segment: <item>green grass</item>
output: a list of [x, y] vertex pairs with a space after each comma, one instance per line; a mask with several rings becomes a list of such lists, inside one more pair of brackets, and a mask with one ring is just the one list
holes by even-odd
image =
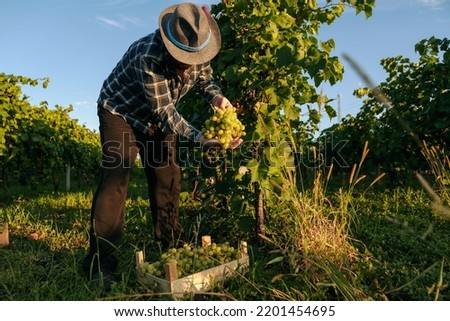
[[[212, 299], [265, 300], [450, 300], [449, 284], [450, 280], [450, 223], [432, 211], [428, 195], [419, 188], [405, 187], [389, 189], [376, 188], [364, 192], [354, 189], [351, 196], [346, 194], [345, 209], [351, 212], [351, 218], [348, 222], [348, 241], [358, 252], [358, 257], [350, 264], [341, 266], [320, 256], [310, 258], [307, 271], [305, 265], [292, 265], [292, 262], [305, 262], [298, 248], [276, 246], [270, 242], [259, 244], [250, 244], [251, 265], [248, 271], [214, 290], [211, 294], [186, 298], [207, 300]], [[0, 249], [0, 300], [166, 300], [170, 298], [155, 293], [137, 283], [135, 271], [135, 251], [144, 250], [148, 260], [156, 259], [160, 250], [153, 240], [152, 224], [149, 218], [145, 184], [137, 179], [131, 186], [127, 207], [126, 238], [118, 250], [120, 277], [111, 292], [103, 293], [86, 281], [80, 270], [80, 262], [87, 251], [90, 205], [93, 191], [88, 189], [66, 193], [53, 193], [44, 191], [29, 193], [25, 190], [13, 190], [13, 198], [1, 201], [0, 218], [8, 220], [10, 231], [10, 246]], [[251, 220], [251, 213], [227, 213], [226, 209], [200, 203], [184, 195], [180, 216], [186, 230], [203, 234], [210, 234], [217, 243], [228, 241], [236, 244], [244, 238], [251, 239], [252, 233], [238, 223], [244, 220]], [[327, 203], [342, 209], [342, 196], [337, 192], [327, 191]], [[337, 253], [333, 248], [329, 254]]]
[[[426, 300], [435, 299], [446, 300], [450, 299], [449, 285], [450, 255], [450, 222], [437, 215], [430, 208], [430, 202], [426, 194], [421, 190], [406, 188], [398, 188], [376, 193], [370, 193], [355, 202], [357, 207], [358, 219], [352, 228], [354, 238], [359, 240], [360, 250], [369, 254], [374, 259], [364, 271], [365, 286], [373, 292], [374, 298], [396, 300]], [[443, 283], [439, 285], [440, 277], [444, 278]]]

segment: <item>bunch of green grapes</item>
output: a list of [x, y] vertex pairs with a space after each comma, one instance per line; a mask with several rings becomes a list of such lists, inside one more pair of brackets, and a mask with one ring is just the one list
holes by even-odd
[[139, 268], [139, 269], [142, 274], [149, 274], [158, 277], [164, 277], [164, 270], [163, 265], [161, 261], [157, 261], [156, 263], [150, 264], [149, 262], [145, 262], [137, 267]]
[[240, 121], [237, 117], [236, 108], [234, 107], [229, 107], [227, 108], [219, 108], [215, 109], [214, 113], [209, 119], [205, 121], [205, 125], [202, 131], [207, 139], [215, 139], [219, 141], [224, 147], [226, 149], [228, 148], [230, 143], [234, 138], [241, 137], [245, 135], [245, 127]]
[[189, 275], [238, 259], [239, 255], [239, 251], [227, 243], [221, 244], [211, 243], [213, 244], [207, 246], [196, 248], [186, 244], [180, 248], [173, 248], [169, 250], [161, 255], [161, 260], [151, 264], [145, 262], [138, 267], [143, 274], [150, 274], [159, 277], [165, 277], [164, 266], [165, 263], [176, 263], [178, 276], [180, 278]]

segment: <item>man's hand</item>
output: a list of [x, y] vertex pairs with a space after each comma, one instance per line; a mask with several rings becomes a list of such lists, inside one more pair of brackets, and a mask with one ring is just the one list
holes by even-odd
[[229, 144], [228, 148], [232, 150], [236, 148], [240, 145], [241, 145], [243, 141], [244, 140], [239, 137], [235, 138], [229, 143]]
[[213, 106], [219, 108], [225, 108], [232, 107], [232, 105], [230, 101], [224, 96], [220, 95], [221, 96], [216, 97], [212, 103]]
[[219, 149], [223, 149], [223, 146], [218, 140], [214, 139], [206, 139], [203, 134], [199, 139], [200, 146], [204, 149], [214, 148]]
[[[199, 142], [202, 148], [206, 149], [213, 148], [222, 149], [224, 148], [223, 144], [221, 144], [219, 140], [213, 139], [206, 139], [203, 135], [199, 138]], [[228, 149], [232, 150], [238, 147], [243, 141], [240, 137], [237, 137], [232, 140], [229, 144]]]

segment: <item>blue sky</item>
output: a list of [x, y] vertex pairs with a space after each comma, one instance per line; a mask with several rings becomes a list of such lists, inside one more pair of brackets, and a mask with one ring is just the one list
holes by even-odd
[[[70, 116], [92, 129], [98, 129], [98, 122], [96, 114], [96, 101], [102, 82], [132, 42], [157, 28], [157, 21], [160, 11], [166, 7], [180, 1], [166, 0], [78, 0], [74, 1], [56, 0], [3, 0], [0, 6], [0, 72], [37, 78], [49, 77], [51, 81], [47, 89], [25, 87], [24, 91], [30, 96], [34, 105], [45, 99], [51, 106], [57, 105], [67, 106], [71, 103], [75, 109]], [[376, 7], [371, 18], [367, 19], [361, 14], [356, 16], [351, 9], [330, 26], [324, 26], [318, 36], [322, 39], [335, 38], [336, 46], [335, 55], [349, 54], [368, 72], [375, 82], [382, 82], [387, 77], [379, 63], [382, 58], [401, 55], [415, 60], [414, 46], [418, 41], [431, 36], [442, 38], [450, 36], [450, 0], [376, 0]], [[344, 81], [332, 87], [325, 86], [323, 90], [330, 98], [341, 94], [341, 115], [358, 113], [360, 101], [352, 97], [353, 90], [363, 85], [353, 70], [343, 60], [345, 68]], [[217, 3], [218, 1], [206, 0], [200, 1], [192, 0], [199, 5]], [[331, 124], [325, 119], [321, 127], [326, 128]]]

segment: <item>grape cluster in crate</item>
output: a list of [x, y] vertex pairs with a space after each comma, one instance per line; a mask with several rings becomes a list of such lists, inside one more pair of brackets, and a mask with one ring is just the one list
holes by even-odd
[[164, 277], [165, 273], [164, 268], [164, 264], [169, 263], [175, 263], [177, 267], [177, 277], [180, 278], [211, 268], [224, 264], [231, 261], [239, 259], [240, 255], [240, 251], [227, 243], [221, 244], [212, 243], [212, 244], [197, 248], [185, 243], [183, 247], [170, 249], [161, 255], [160, 260], [153, 263], [144, 262], [139, 267], [141, 273], [153, 275], [157, 277]]

